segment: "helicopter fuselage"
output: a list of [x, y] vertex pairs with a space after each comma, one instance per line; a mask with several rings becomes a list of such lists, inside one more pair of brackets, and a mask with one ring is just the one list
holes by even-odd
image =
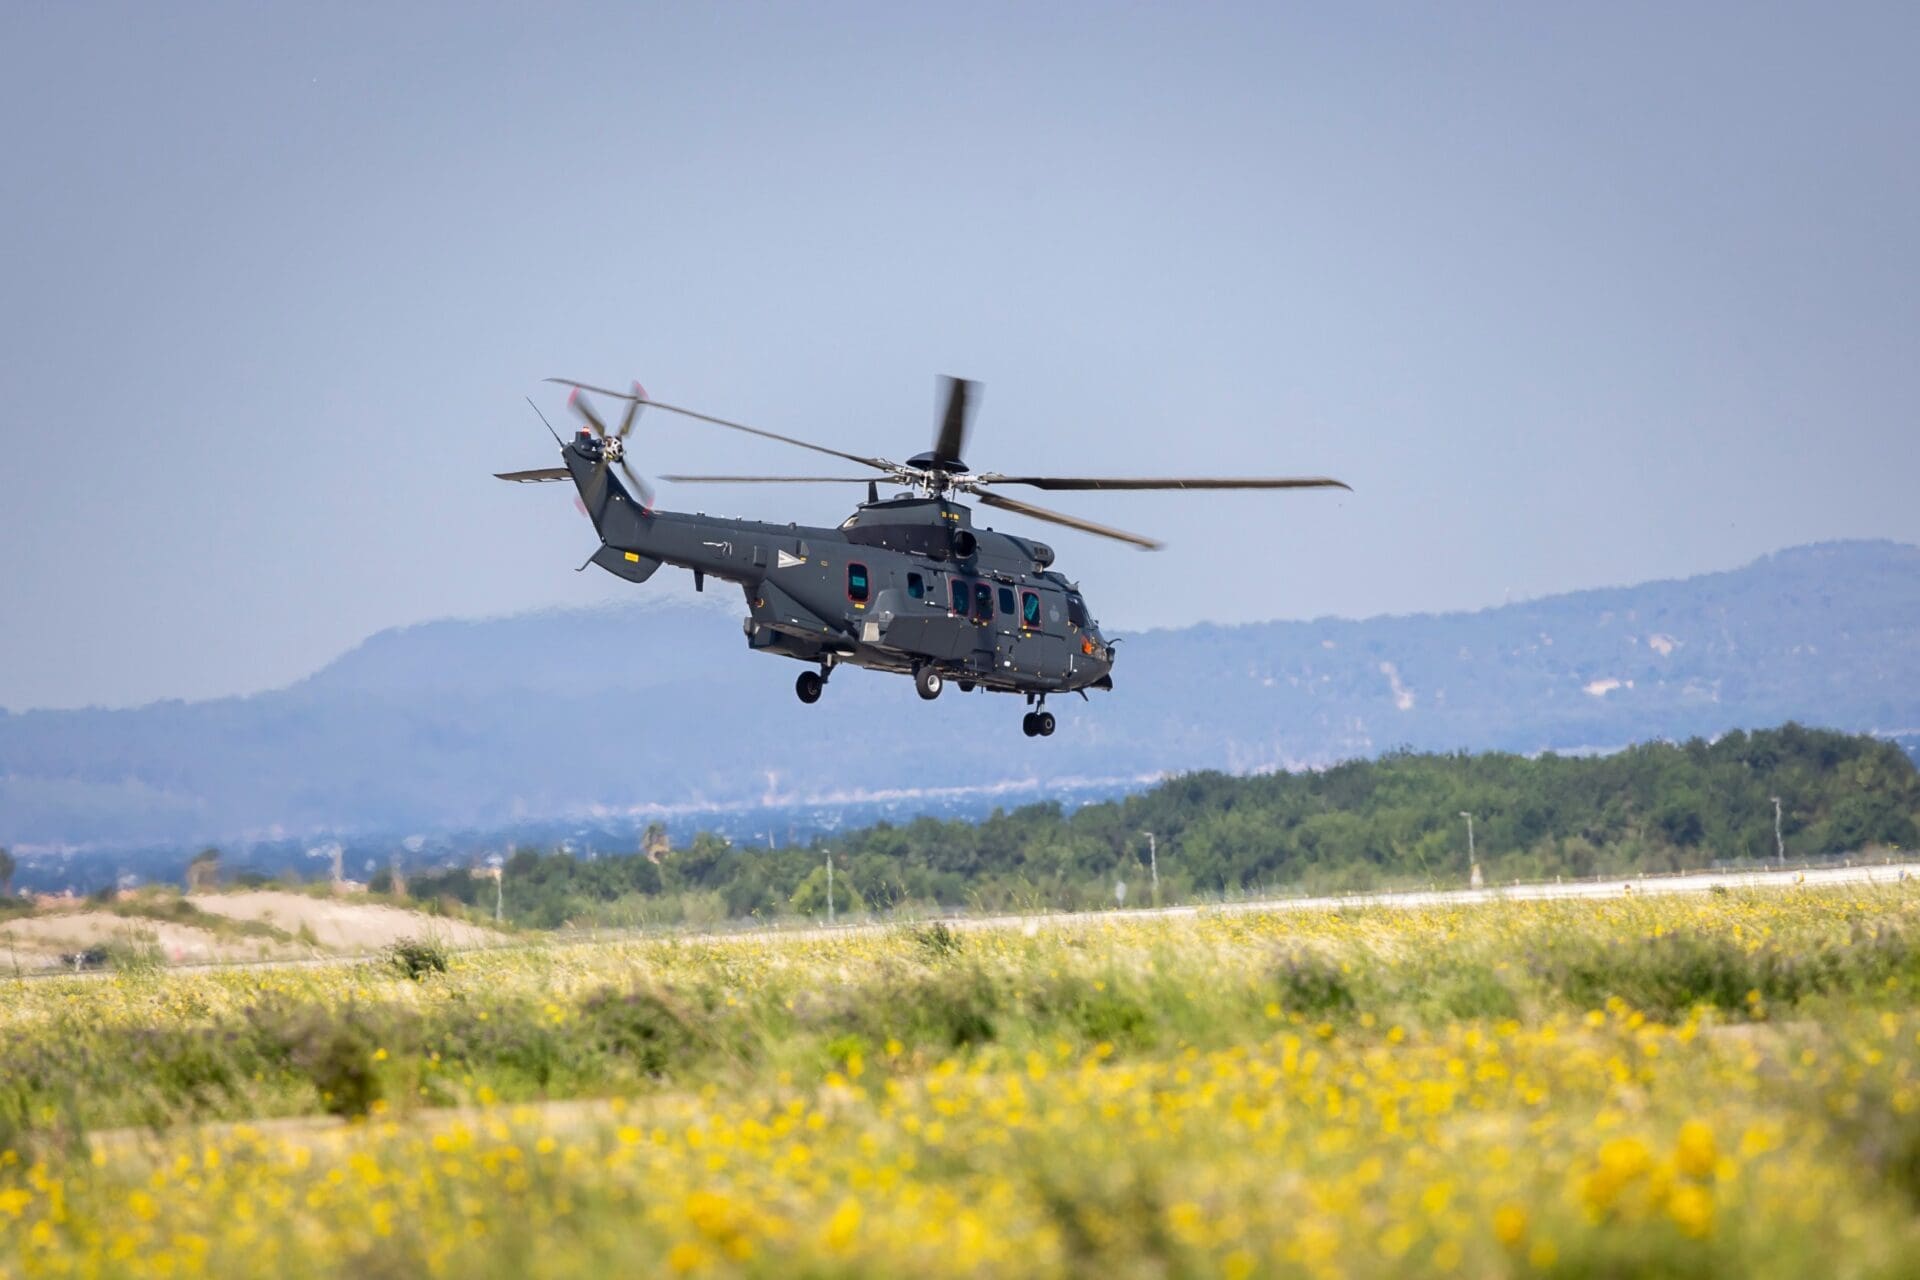
[[710, 577], [739, 585], [749, 608], [743, 626], [750, 649], [819, 665], [823, 677], [839, 664], [913, 674], [924, 698], [934, 696], [942, 681], [1020, 695], [1037, 704], [1048, 694], [1112, 687], [1113, 652], [1074, 584], [1050, 568], [1054, 552], [1044, 543], [972, 526], [970, 507], [941, 495], [869, 500], [837, 528], [758, 522], [644, 508], [600, 463], [600, 442], [585, 433], [563, 448], [564, 460], [603, 544], [591, 562], [626, 580], [643, 583], [664, 564], [691, 570], [699, 587]]

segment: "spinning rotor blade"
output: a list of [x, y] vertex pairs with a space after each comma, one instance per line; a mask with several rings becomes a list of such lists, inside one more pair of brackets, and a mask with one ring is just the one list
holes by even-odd
[[982, 504], [1131, 544], [1145, 550], [1160, 550], [1164, 544], [1150, 538], [983, 491], [974, 491], [973, 496]]
[[636, 381], [633, 385], [633, 396], [628, 400], [628, 405], [616, 438], [624, 440], [628, 435], [636, 420], [640, 406], [644, 401], [644, 391]]
[[635, 393], [622, 393], [561, 378], [550, 378], [546, 381], [631, 401], [710, 424], [781, 442], [864, 465], [892, 474], [900, 473], [901, 467], [885, 459], [852, 454], [821, 445], [651, 399]]
[[862, 484], [870, 482], [867, 477], [829, 476], [756, 476], [722, 475], [688, 475], [664, 474], [661, 479], [676, 483], [850, 483]]
[[1350, 486], [1338, 480], [1325, 477], [1272, 478], [1196, 477], [1071, 477], [1017, 476], [988, 473], [974, 478], [976, 483], [1001, 485], [1016, 484], [1047, 490], [1260, 490], [1335, 488], [1350, 491]]
[[535, 483], [565, 480], [570, 478], [570, 473], [565, 467], [557, 467], [501, 473], [494, 473], [496, 478], [517, 483]]
[[945, 407], [935, 440], [934, 455], [938, 460], [956, 462], [962, 460], [969, 419], [970, 406], [978, 384], [968, 380], [944, 376], [941, 380], [945, 387]]
[[633, 494], [638, 497], [644, 510], [651, 512], [654, 506], [654, 493], [650, 486], [634, 473], [623, 457], [618, 464]]
[[581, 417], [587, 421], [597, 435], [604, 439], [608, 434], [607, 428], [589, 403], [578, 394], [579, 387], [569, 396], [568, 403]]

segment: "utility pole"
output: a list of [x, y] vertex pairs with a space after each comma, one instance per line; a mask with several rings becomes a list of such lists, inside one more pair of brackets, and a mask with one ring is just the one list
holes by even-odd
[[1771, 799], [1774, 809], [1774, 830], [1776, 841], [1777, 860], [1783, 868], [1785, 864], [1784, 847], [1782, 832], [1782, 802], [1780, 797], [1774, 795]]
[[830, 849], [826, 856], [827, 889], [829, 925], [833, 926], [835, 917], [833, 886], [833, 859]]
[[1477, 862], [1474, 839], [1473, 814], [1462, 810], [1459, 815], [1466, 820], [1469, 845], [1470, 873], [1470, 887], [1476, 889], [1483, 887], [1483, 878]]
[[1142, 831], [1149, 843], [1152, 903], [1157, 908], [1160, 904], [1160, 893], [1157, 874], [1157, 850], [1155, 833], [1151, 831]]

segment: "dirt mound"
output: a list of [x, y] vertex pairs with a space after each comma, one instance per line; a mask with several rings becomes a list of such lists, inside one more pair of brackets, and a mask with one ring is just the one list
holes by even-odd
[[283, 959], [311, 953], [268, 936], [225, 936], [191, 925], [133, 917], [97, 910], [53, 912], [12, 920], [0, 926], [0, 963], [13, 962], [26, 969], [40, 969], [59, 962], [60, 956], [102, 948], [122, 948], [126, 953], [149, 955], [155, 963], [182, 964]]
[[350, 953], [378, 950], [404, 938], [430, 937], [446, 946], [458, 948], [481, 946], [497, 941], [501, 935], [482, 927], [383, 904], [339, 898], [322, 898], [269, 889], [242, 892], [191, 896], [190, 901], [203, 912], [231, 919], [264, 923], [331, 952]]
[[502, 937], [493, 930], [365, 900], [321, 898], [281, 891], [248, 891], [239, 893], [194, 895], [186, 900], [199, 912], [184, 919], [158, 918], [136, 907], [57, 907], [0, 923], [0, 965], [38, 971], [60, 964], [62, 956], [103, 949], [164, 964], [248, 963], [371, 953], [406, 938], [431, 939], [448, 948], [484, 947]]

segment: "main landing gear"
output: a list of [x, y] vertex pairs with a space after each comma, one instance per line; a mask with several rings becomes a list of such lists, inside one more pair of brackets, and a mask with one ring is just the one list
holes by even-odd
[[820, 672], [807, 671], [800, 674], [795, 681], [796, 694], [802, 703], [811, 705], [820, 699], [827, 681], [835, 664], [833, 656], [823, 659]]
[[1023, 733], [1029, 737], [1043, 737], [1050, 736], [1054, 733], [1056, 725], [1055, 717], [1044, 709], [1045, 698], [1043, 693], [1038, 698], [1035, 708], [1023, 717], [1022, 726]]
[[916, 690], [921, 699], [931, 701], [939, 696], [944, 687], [944, 677], [931, 665], [924, 664], [915, 668], [913, 675]]

